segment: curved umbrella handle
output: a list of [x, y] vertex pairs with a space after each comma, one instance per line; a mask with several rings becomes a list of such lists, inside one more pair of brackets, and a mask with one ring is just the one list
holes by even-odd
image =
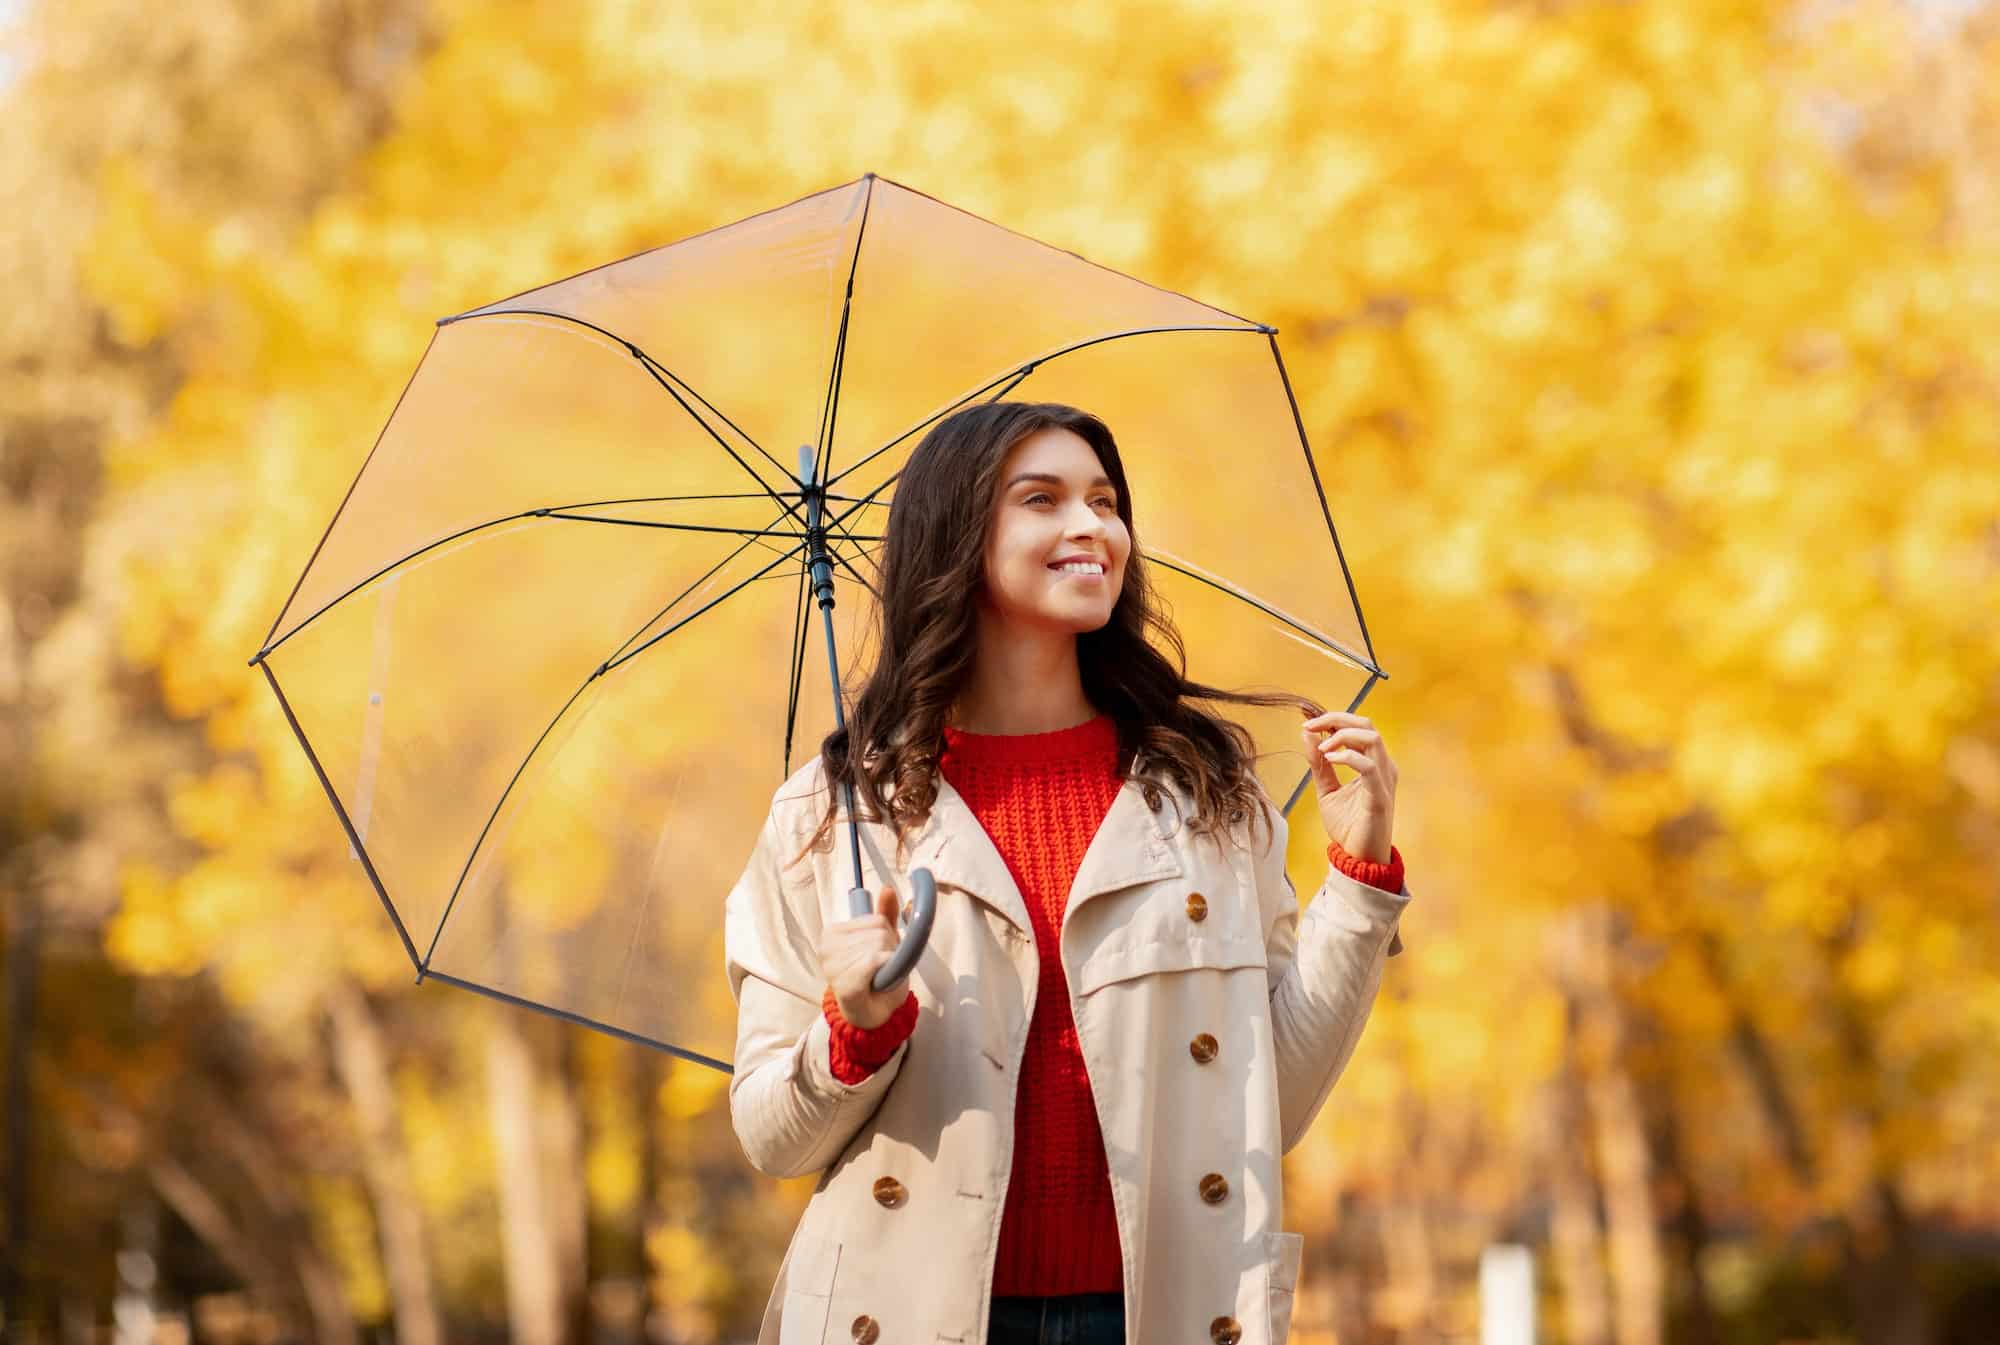
[[[903, 939], [888, 961], [872, 976], [871, 987], [878, 991], [885, 990], [906, 976], [926, 948], [936, 912], [935, 880], [927, 868], [916, 868], [910, 874], [912, 893], [909, 916]], [[871, 895], [864, 888], [855, 888], [850, 893], [851, 914], [857, 918], [869, 913], [873, 906]]]

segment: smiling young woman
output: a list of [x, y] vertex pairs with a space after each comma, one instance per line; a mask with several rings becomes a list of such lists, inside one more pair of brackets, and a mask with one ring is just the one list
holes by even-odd
[[[1409, 893], [1390, 837], [1395, 769], [1370, 721], [1288, 695], [1230, 693], [1183, 677], [1180, 638], [1147, 580], [1117, 442], [1098, 418], [1062, 404], [994, 402], [960, 410], [929, 431], [900, 476], [884, 544], [875, 662], [842, 729], [779, 792], [750, 865], [729, 899], [727, 962], [740, 1017], [731, 1115], [750, 1160], [772, 1174], [821, 1173], [768, 1307], [763, 1340], [1132, 1341], [1200, 1336], [1231, 1345], [1284, 1340], [1302, 1239], [1283, 1230], [1277, 1156], [1302, 1135], [1355, 1048]], [[1286, 822], [1255, 778], [1251, 735], [1207, 704], [1293, 705], [1301, 711], [1330, 842], [1327, 882], [1303, 917], [1285, 869]], [[843, 920], [844, 872], [830, 855], [838, 783], [853, 782], [867, 852], [892, 875], [922, 862], [938, 878], [938, 911], [928, 950], [905, 981], [878, 992], [869, 981], [899, 941], [894, 883], [881, 887], [873, 915]], [[1357, 772], [1343, 789], [1336, 762]]]

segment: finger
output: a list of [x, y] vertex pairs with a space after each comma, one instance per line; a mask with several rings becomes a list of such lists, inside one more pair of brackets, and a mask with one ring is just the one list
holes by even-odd
[[1335, 710], [1325, 712], [1320, 715], [1311, 717], [1303, 721], [1306, 727], [1319, 728], [1342, 726], [1372, 727], [1372, 721], [1365, 716], [1343, 711]]
[[1381, 733], [1371, 730], [1352, 727], [1343, 727], [1319, 740], [1319, 747], [1324, 748], [1331, 746], [1353, 746], [1364, 749], [1382, 744]]
[[864, 926], [850, 933], [840, 946], [843, 951], [856, 958], [865, 958], [885, 949], [893, 949], [899, 941], [898, 931], [880, 915], [868, 917]]
[[1341, 749], [1324, 754], [1328, 762], [1337, 762], [1359, 772], [1372, 772], [1378, 769], [1379, 765], [1374, 759], [1363, 754], [1349, 749]]
[[892, 949], [875, 947], [856, 949], [837, 964], [834, 984], [853, 990], [868, 988], [867, 984], [877, 970], [890, 956]]
[[883, 914], [878, 897], [875, 908], [868, 913], [830, 924], [825, 928], [829, 934], [851, 935], [862, 934], [885, 927], [887, 923]]
[[1338, 790], [1341, 786], [1331, 762], [1319, 751], [1315, 733], [1308, 729], [1301, 732], [1306, 744], [1308, 761], [1318, 792], [1323, 794]]
[[888, 921], [892, 928], [896, 921], [899, 908], [899, 900], [893, 887], [885, 887], [877, 894], [875, 909], [876, 913]]

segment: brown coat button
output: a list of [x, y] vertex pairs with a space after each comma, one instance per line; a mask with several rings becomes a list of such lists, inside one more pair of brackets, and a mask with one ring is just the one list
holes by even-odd
[[1189, 895], [1186, 900], [1186, 914], [1190, 920], [1199, 922], [1206, 918], [1208, 908], [1204, 897], [1201, 893], [1197, 892]]
[[877, 1180], [873, 1185], [873, 1196], [880, 1205], [889, 1208], [894, 1208], [903, 1204], [908, 1193], [901, 1183], [894, 1178], [885, 1176]]
[[1227, 1198], [1229, 1188], [1226, 1178], [1217, 1173], [1209, 1173], [1202, 1177], [1200, 1183], [1200, 1196], [1208, 1204], [1219, 1204]]
[[1212, 1320], [1209, 1328], [1212, 1341], [1217, 1345], [1236, 1345], [1242, 1335], [1240, 1324], [1231, 1316], [1218, 1316]]
[[1218, 1052], [1217, 1039], [1212, 1035], [1204, 1032], [1191, 1039], [1189, 1050], [1194, 1060], [1198, 1063], [1205, 1064], [1213, 1060]]
[[851, 1326], [852, 1339], [859, 1345], [872, 1345], [879, 1339], [880, 1333], [879, 1324], [870, 1316], [864, 1314], [856, 1317]]

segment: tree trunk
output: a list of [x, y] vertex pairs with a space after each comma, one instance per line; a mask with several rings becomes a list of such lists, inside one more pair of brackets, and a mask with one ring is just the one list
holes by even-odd
[[519, 1010], [495, 1007], [488, 1016], [486, 1065], [489, 1107], [495, 1142], [508, 1317], [513, 1345], [562, 1345], [566, 1325], [561, 1275], [563, 1258], [545, 1181], [537, 1112], [537, 1073], [533, 1053], [522, 1032]]
[[638, 1121], [642, 1159], [639, 1195], [633, 1210], [634, 1265], [629, 1269], [641, 1286], [640, 1339], [663, 1344], [670, 1338], [665, 1328], [667, 1305], [659, 1291], [659, 1279], [652, 1272], [651, 1249], [654, 1236], [664, 1225], [666, 1216], [661, 1196], [668, 1173], [659, 1094], [665, 1075], [662, 1055], [651, 1051], [631, 1053], [635, 1111]]
[[[1925, 1300], [1913, 1230], [1898, 1189], [1893, 1160], [1885, 1160], [1879, 1143], [1887, 1120], [1879, 1093], [1870, 1093], [1856, 1107], [1867, 1124], [1876, 1173], [1864, 1196], [1865, 1206], [1849, 1224], [1852, 1255], [1860, 1271], [1850, 1282], [1860, 1337], [1870, 1345], [1927, 1345], [1931, 1338], [1929, 1306]], [[1831, 996], [1837, 1037], [1854, 1078], [1873, 1078], [1880, 1067], [1871, 1024], [1860, 1005], [1837, 987]], [[1847, 955], [1860, 932], [1850, 923], [1830, 940], [1830, 960], [1836, 963]]]
[[[1661, 1345], [1665, 1314], [1665, 1280], [1658, 1211], [1652, 1188], [1652, 1157], [1637, 1089], [1626, 1064], [1628, 1031], [1615, 977], [1616, 916], [1602, 904], [1579, 908], [1563, 932], [1558, 958], [1570, 1010], [1570, 1063], [1581, 1082], [1581, 1117], [1572, 1112], [1572, 1122], [1586, 1122], [1595, 1150], [1604, 1203], [1604, 1230], [1610, 1279], [1610, 1332], [1619, 1345]], [[1582, 1137], [1583, 1124], [1570, 1133]]]
[[540, 1140], [552, 1231], [558, 1259], [558, 1288], [568, 1339], [586, 1343], [592, 1336], [588, 1249], [589, 1203], [584, 1177], [584, 1124], [579, 1099], [578, 1065], [574, 1034], [564, 1030], [560, 1037], [558, 1087], [544, 1091]]
[[1430, 1144], [1423, 1103], [1408, 1087], [1399, 1090], [1398, 1108], [1405, 1141], [1403, 1169], [1405, 1180], [1395, 1183], [1394, 1192], [1383, 1204], [1380, 1223], [1386, 1282], [1379, 1306], [1400, 1339], [1427, 1340], [1435, 1327], [1439, 1302], [1440, 1271], [1426, 1211], [1428, 1190], [1425, 1151]]
[[[0, 1260], [0, 1313], [9, 1324], [27, 1321], [26, 1249], [31, 1245], [30, 1227], [33, 1154], [32, 1046], [42, 939], [40, 903], [32, 874], [20, 881], [8, 928], [5, 964], [7, 1041], [5, 1075], [7, 1147], [4, 1173], [6, 1190], [4, 1260]], [[26, 868], [26, 855], [12, 857], [18, 866]]]
[[[1609, 1254], [1614, 1292], [1614, 1320], [1618, 1345], [1661, 1345], [1664, 1320], [1664, 1255], [1659, 1232], [1659, 1216], [1653, 1193], [1652, 1160], [1636, 1089], [1630, 1075], [1614, 1057], [1585, 1090], [1593, 1120], [1604, 1190]], [[1615, 1017], [1617, 1010], [1607, 1005], [1606, 1012]]]
[[1711, 1240], [1709, 1227], [1694, 1178], [1681, 1143], [1679, 1123], [1672, 1092], [1664, 1092], [1657, 1097], [1657, 1152], [1662, 1170], [1678, 1195], [1667, 1225], [1671, 1240], [1669, 1257], [1678, 1264], [1688, 1292], [1685, 1345], [1722, 1345], [1722, 1329], [1707, 1284], [1703, 1263], [1705, 1251]]
[[1574, 1042], [1577, 1007], [1573, 996], [1567, 996], [1571, 1023], [1564, 1067], [1552, 1085], [1551, 1122], [1548, 1150], [1552, 1207], [1551, 1242], [1555, 1273], [1561, 1292], [1565, 1345], [1611, 1345], [1610, 1290], [1606, 1272], [1596, 1184], [1584, 1146], [1578, 1140], [1587, 1130], [1582, 1084], [1577, 1073]]
[[367, 998], [352, 981], [342, 980], [329, 992], [328, 1005], [336, 1070], [354, 1105], [360, 1125], [363, 1176], [375, 1213], [383, 1265], [390, 1287], [397, 1345], [441, 1345], [443, 1334], [420, 1209], [416, 1197], [379, 1026]]
[[[1858, 1227], [1853, 1211], [1841, 1211], [1838, 1224], [1844, 1283], [1860, 1340], [1866, 1345], [1924, 1345], [1930, 1336], [1911, 1229], [1892, 1178], [1880, 1177], [1869, 1190], [1873, 1217], [1867, 1230]], [[1810, 1192], [1817, 1182], [1817, 1162], [1802, 1118], [1788, 1095], [1773, 1050], [1734, 990], [1719, 941], [1712, 935], [1699, 942], [1705, 967], [1730, 1009], [1732, 1044], [1751, 1081], [1765, 1118], [1779, 1138], [1788, 1169], [1803, 1190]], [[1865, 1027], [1851, 1005], [1835, 992], [1834, 1010], [1844, 1049], [1852, 1062], [1861, 1063], [1870, 1057]]]
[[[313, 1325], [313, 1338], [323, 1345], [359, 1345], [359, 1334], [335, 1270], [323, 1260], [315, 1246], [290, 1238], [258, 1236], [240, 1226], [220, 1199], [186, 1167], [169, 1155], [158, 1156], [148, 1164], [148, 1175], [155, 1191], [247, 1287], [273, 1305], [293, 1302], [292, 1286], [295, 1281]], [[289, 1278], [283, 1252], [289, 1251]]]

